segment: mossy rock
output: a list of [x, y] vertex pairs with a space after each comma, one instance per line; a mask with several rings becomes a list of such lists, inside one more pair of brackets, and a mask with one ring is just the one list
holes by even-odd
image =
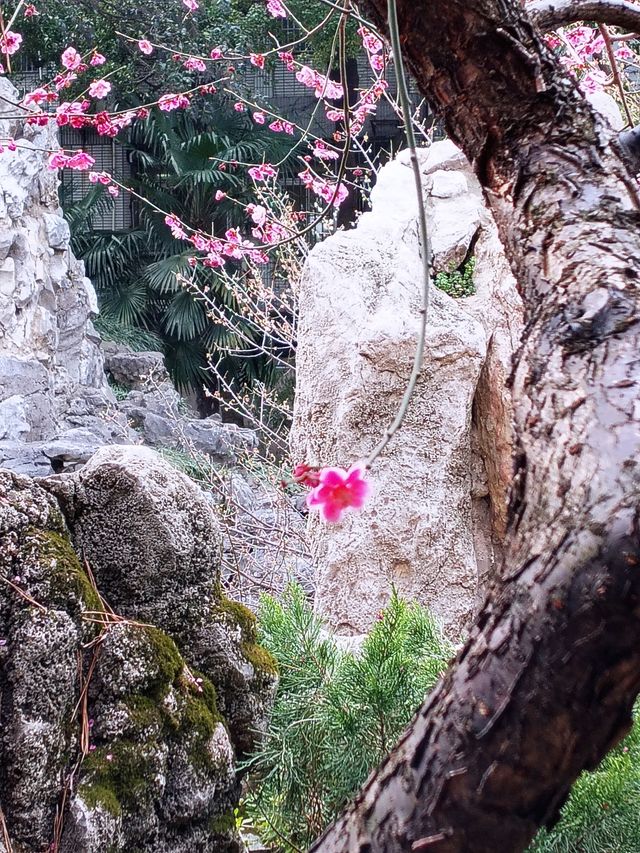
[[156, 773], [156, 762], [147, 745], [127, 740], [121, 740], [96, 749], [85, 758], [82, 767], [84, 777], [78, 791], [87, 805], [101, 805], [114, 816], [121, 815], [123, 808], [132, 811], [137, 810], [151, 798], [150, 789]]
[[58, 531], [29, 528], [26, 532], [24, 546], [24, 560], [26, 565], [37, 562], [42, 568], [40, 583], [47, 587], [42, 594], [45, 599], [43, 603], [49, 606], [67, 609], [70, 604], [75, 604], [83, 611], [100, 613], [103, 609], [100, 599], [87, 574], [84, 570], [67, 536]]
[[237, 625], [240, 629], [242, 638], [240, 645], [240, 650], [247, 661], [251, 664], [258, 675], [264, 674], [270, 678], [277, 676], [278, 672], [277, 662], [273, 656], [257, 642], [258, 636], [256, 615], [247, 607], [222, 595], [216, 610], [225, 616], [232, 625]]

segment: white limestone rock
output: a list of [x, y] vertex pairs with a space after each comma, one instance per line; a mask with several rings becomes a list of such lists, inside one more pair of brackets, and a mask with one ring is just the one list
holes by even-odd
[[[339, 632], [352, 635], [367, 631], [395, 585], [401, 595], [428, 604], [453, 637], [459, 636], [472, 612], [484, 577], [491, 570], [505, 513], [505, 496], [510, 474], [510, 401], [504, 383], [520, 331], [521, 309], [514, 283], [475, 177], [461, 152], [448, 140], [420, 153], [436, 273], [458, 267], [470, 254], [476, 254], [476, 295], [458, 301], [433, 288], [422, 374], [401, 431], [370, 473], [373, 492], [362, 513], [346, 514], [340, 525], [326, 526], [312, 514], [308, 531], [316, 565], [316, 607]], [[355, 230], [337, 233], [311, 251], [301, 289], [297, 365], [298, 381], [292, 438], [293, 460], [312, 464], [348, 466], [368, 455], [394, 416], [410, 375], [419, 326], [421, 263], [418, 247], [417, 203], [407, 151], [402, 153], [382, 171], [372, 194], [372, 211], [362, 216]], [[472, 450], [472, 433], [478, 450]]]

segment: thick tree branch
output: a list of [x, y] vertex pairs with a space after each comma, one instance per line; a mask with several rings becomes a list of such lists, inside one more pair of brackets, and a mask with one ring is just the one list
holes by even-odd
[[[524, 300], [527, 325], [512, 377], [518, 447], [509, 515], [506, 561], [464, 648], [439, 687], [432, 693], [395, 751], [369, 781], [353, 805], [312, 849], [324, 853], [383, 853], [424, 850], [428, 853], [513, 853], [524, 850], [539, 825], [551, 823], [581, 768], [594, 766], [627, 729], [640, 678], [640, 204], [635, 180], [621, 156], [620, 142], [594, 113], [543, 43], [539, 33], [516, 0], [400, 0], [399, 17], [404, 53], [421, 89], [472, 162], [490, 204]], [[386, 28], [385, 0], [366, 0], [365, 7], [378, 27]]]
[[527, 4], [527, 10], [531, 18], [538, 27], [545, 32], [577, 22], [587, 20], [619, 27], [634, 32], [640, 32], [640, 7], [628, 0], [535, 0]]

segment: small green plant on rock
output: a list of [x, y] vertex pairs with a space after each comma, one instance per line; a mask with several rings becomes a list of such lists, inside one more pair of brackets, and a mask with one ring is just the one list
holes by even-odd
[[247, 816], [265, 840], [280, 850], [306, 849], [356, 792], [374, 766], [386, 755], [448, 662], [453, 650], [426, 609], [403, 601], [395, 594], [358, 651], [343, 650], [313, 612], [300, 586], [289, 586], [281, 603], [266, 595], [260, 608], [260, 642], [275, 658], [281, 676], [267, 738], [248, 766], [251, 770], [250, 793], [245, 805]]
[[473, 278], [476, 264], [476, 258], [472, 255], [463, 264], [460, 268], [451, 270], [448, 272], [442, 271], [436, 274], [435, 279], [435, 286], [455, 299], [471, 296], [476, 292]]

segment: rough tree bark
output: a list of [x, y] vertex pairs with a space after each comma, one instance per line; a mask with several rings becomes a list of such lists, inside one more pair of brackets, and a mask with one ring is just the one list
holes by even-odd
[[[429, 697], [395, 750], [367, 783], [352, 806], [311, 849], [325, 853], [387, 853], [424, 850], [430, 853], [510, 853], [524, 850], [540, 825], [551, 823], [580, 770], [593, 767], [627, 731], [640, 682], [640, 219], [637, 183], [622, 158], [621, 145], [602, 124], [546, 48], [519, 2], [504, 0], [399, 0], [399, 19], [406, 57], [422, 91], [444, 118], [449, 133], [472, 161], [494, 214], [525, 303], [527, 324], [512, 378], [518, 441], [505, 563], [462, 651], [439, 686]], [[365, 8], [376, 24], [385, 29], [386, 0], [366, 0]]]

